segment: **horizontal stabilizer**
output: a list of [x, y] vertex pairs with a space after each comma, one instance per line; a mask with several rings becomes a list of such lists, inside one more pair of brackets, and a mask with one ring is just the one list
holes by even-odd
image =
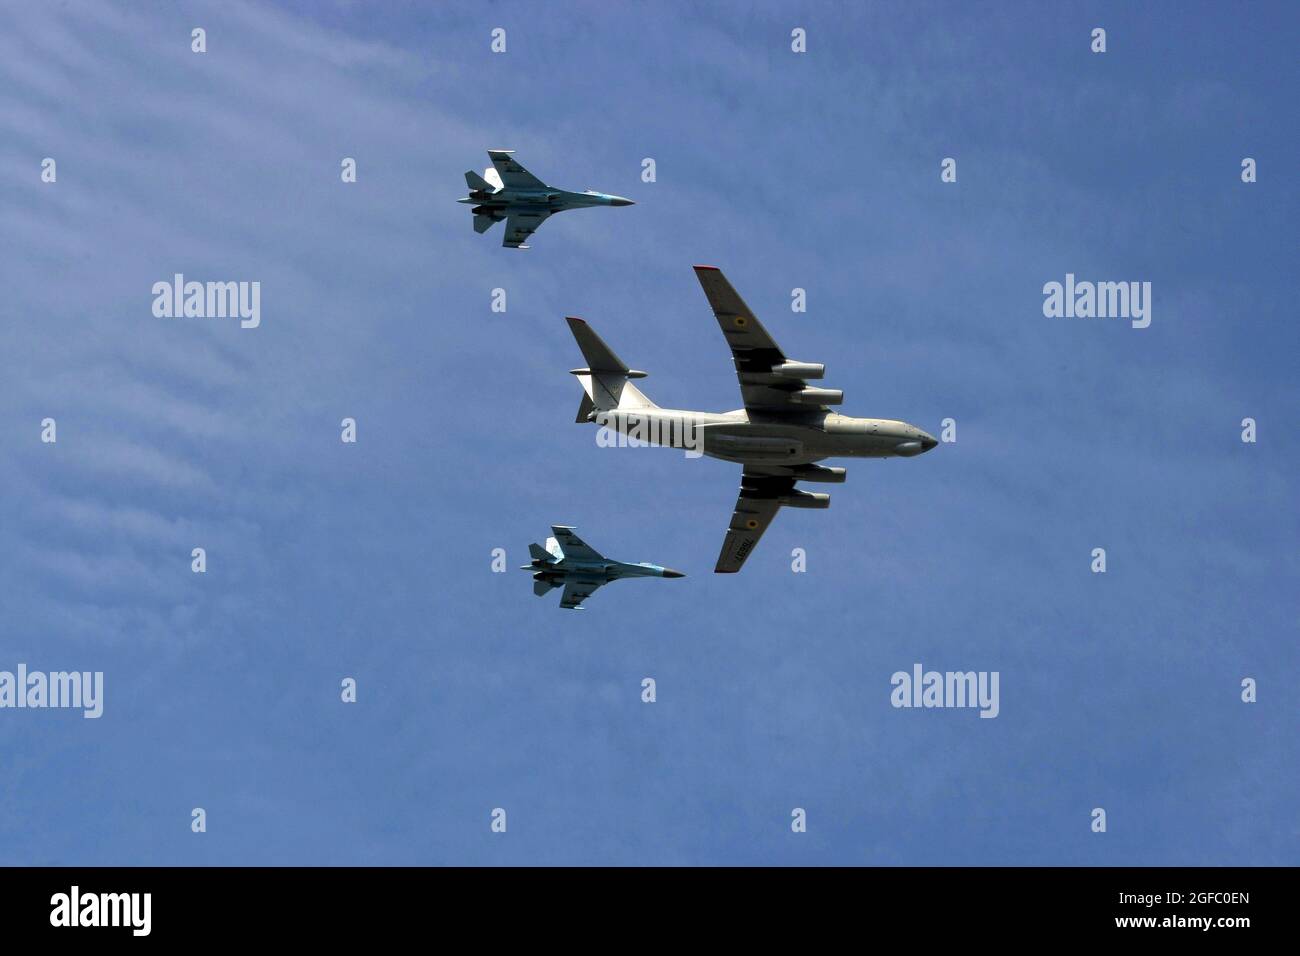
[[543, 596], [551, 590], [559, 586], [558, 584], [546, 579], [536, 578], [534, 580], [533, 591], [536, 596]]
[[658, 407], [628, 380], [645, 377], [646, 373], [629, 368], [581, 318], [567, 317], [567, 321], [587, 364], [586, 368], [570, 370], [577, 377], [585, 392], [585, 398], [580, 407], [576, 422], [592, 421], [591, 414], [593, 410], [602, 412], [625, 408], [651, 408]]
[[470, 170], [465, 172], [466, 183], [471, 191], [491, 192], [494, 191], [494, 186], [474, 171]]
[[476, 214], [473, 218], [473, 224], [475, 232], [480, 234], [485, 232], [499, 220], [491, 216], [487, 215]]
[[631, 369], [617, 357], [599, 336], [583, 319], [568, 316], [566, 319], [584, 357], [589, 371], [594, 373], [609, 372], [627, 374]]
[[552, 562], [552, 555], [535, 542], [529, 545], [530, 556], [535, 560], [539, 560], [548, 563]]

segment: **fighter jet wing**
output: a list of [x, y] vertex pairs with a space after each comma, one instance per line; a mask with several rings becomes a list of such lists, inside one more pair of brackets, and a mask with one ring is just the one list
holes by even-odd
[[602, 584], [595, 582], [570, 582], [565, 585], [561, 598], [560, 607], [568, 609], [582, 609], [582, 602], [593, 594]]
[[781, 496], [790, 494], [794, 488], [796, 479], [765, 474], [760, 468], [746, 467], [742, 475], [742, 484], [732, 519], [718, 558], [714, 573], [733, 573], [738, 572], [781, 507], [777, 499]]
[[582, 561], [599, 561], [604, 559], [603, 555], [588, 545], [576, 535], [571, 527], [565, 526], [552, 526], [553, 533], [566, 559], [570, 558]]
[[531, 190], [547, 188], [546, 184], [539, 180], [512, 158], [513, 150], [493, 150], [489, 149], [488, 154], [492, 163], [502, 181], [504, 188]]
[[526, 243], [528, 239], [549, 216], [549, 212], [541, 211], [535, 212], [530, 211], [510, 213], [507, 218], [505, 231], [502, 246], [512, 248], [527, 248]]
[[793, 395], [808, 385], [801, 378], [773, 376], [771, 369], [786, 361], [786, 356], [719, 269], [711, 266], [696, 266], [694, 270], [731, 350], [745, 407], [766, 412], [803, 411], [825, 407], [815, 403], [792, 401]]

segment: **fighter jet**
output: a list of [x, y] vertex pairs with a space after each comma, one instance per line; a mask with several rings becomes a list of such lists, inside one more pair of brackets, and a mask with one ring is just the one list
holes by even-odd
[[502, 246], [512, 248], [527, 249], [526, 241], [550, 215], [571, 209], [598, 206], [627, 206], [635, 204], [632, 200], [588, 190], [580, 193], [566, 191], [544, 184], [512, 158], [513, 150], [488, 150], [493, 166], [486, 168], [482, 177], [471, 170], [464, 174], [471, 193], [457, 202], [473, 205], [473, 225], [476, 232], [485, 233], [496, 221], [507, 220]]
[[626, 577], [649, 577], [680, 578], [686, 576], [681, 572], [649, 563], [624, 563], [605, 557], [582, 541], [570, 526], [552, 526], [553, 536], [547, 539], [545, 548], [536, 544], [528, 545], [533, 562], [520, 568], [534, 572], [534, 594], [541, 597], [552, 589], [563, 585], [560, 607], [567, 609], [584, 609], [582, 602], [604, 584]]
[[732, 353], [744, 408], [718, 413], [660, 408], [631, 383], [647, 373], [630, 369], [581, 318], [566, 318], [587, 365], [573, 371], [585, 391], [576, 420], [606, 426], [625, 437], [656, 445], [689, 449], [743, 465], [739, 494], [714, 572], [738, 572], [781, 507], [828, 508], [830, 495], [797, 489], [796, 482], [844, 482], [846, 469], [815, 464], [830, 457], [915, 457], [935, 447], [938, 441], [915, 425], [891, 419], [853, 418], [833, 412], [830, 407], [842, 403], [843, 391], [809, 386], [807, 381], [823, 379], [825, 365], [789, 360], [717, 267], [696, 265], [695, 272]]

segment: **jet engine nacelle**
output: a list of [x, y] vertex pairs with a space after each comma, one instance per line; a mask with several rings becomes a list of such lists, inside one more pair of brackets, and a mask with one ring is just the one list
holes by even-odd
[[835, 405], [843, 402], [843, 390], [807, 387], [794, 392], [791, 396], [792, 401], [799, 404], [822, 405]]
[[823, 509], [828, 508], [830, 503], [830, 494], [809, 492], [796, 489], [777, 499], [782, 506], [800, 508]]
[[815, 380], [820, 379], [824, 376], [825, 364], [786, 361], [773, 367], [771, 371], [774, 375], [788, 378], [806, 380]]

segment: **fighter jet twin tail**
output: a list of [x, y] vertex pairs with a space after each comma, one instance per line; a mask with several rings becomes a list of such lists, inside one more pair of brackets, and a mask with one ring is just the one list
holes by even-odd
[[[808, 385], [824, 376], [824, 364], [790, 360], [717, 267], [696, 265], [695, 272], [732, 355], [744, 407], [724, 413], [661, 408], [631, 383], [647, 374], [628, 367], [580, 317], [566, 319], [587, 366], [573, 370], [584, 390], [576, 422], [591, 422], [657, 446], [691, 448], [710, 456], [742, 465], [739, 493], [714, 571], [720, 574], [738, 572], [781, 507], [828, 508], [830, 495], [796, 488], [798, 482], [842, 483], [847, 470], [817, 464], [829, 457], [915, 457], [937, 446], [937, 440], [919, 427], [892, 419], [852, 418], [831, 410], [842, 402], [843, 391]], [[489, 150], [495, 168], [485, 171], [496, 191], [472, 172], [465, 175], [474, 192], [460, 202], [475, 202], [475, 231], [483, 232], [501, 218], [507, 219], [505, 245], [524, 249], [523, 241], [552, 213], [582, 206], [632, 204], [628, 199], [591, 192], [576, 194], [546, 187], [511, 158], [510, 150]], [[575, 609], [601, 585], [625, 577], [682, 577], [682, 573], [652, 564], [629, 564], [606, 558], [584, 543], [568, 526], [555, 526], [545, 548], [530, 544], [535, 595], [564, 586], [560, 607]]]

